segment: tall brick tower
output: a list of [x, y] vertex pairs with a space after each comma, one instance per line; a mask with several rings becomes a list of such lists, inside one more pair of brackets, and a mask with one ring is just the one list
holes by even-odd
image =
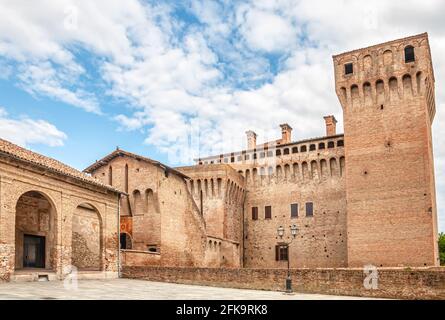
[[439, 264], [437, 242], [437, 220], [431, 126], [435, 114], [434, 77], [428, 37], [426, 33], [349, 52], [334, 56], [336, 92], [343, 108], [345, 136], [348, 266], [359, 267], [369, 264], [377, 266], [430, 266]]

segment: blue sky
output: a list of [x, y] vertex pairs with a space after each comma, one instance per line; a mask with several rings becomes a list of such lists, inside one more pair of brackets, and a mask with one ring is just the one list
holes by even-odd
[[445, 71], [445, 27], [442, 21], [445, 4], [439, 0], [424, 0], [420, 9], [413, 0], [403, 1], [319, 0], [193, 1], [126, 1], [125, 6], [119, 0], [62, 0], [56, 1], [44, 0], [33, 6], [26, 1], [3, 0], [0, 4], [0, 136], [81, 169], [118, 147], [157, 159], [173, 166], [187, 164], [192, 158], [245, 147], [245, 130], [252, 129], [258, 133], [260, 142], [279, 137], [278, 123], [288, 122], [294, 129], [294, 140], [324, 135], [323, 115], [334, 114], [342, 127], [342, 110], [335, 95], [331, 55], [345, 51], [423, 32], [429, 32], [436, 75], [436, 95], [437, 115], [433, 126], [438, 206], [440, 210], [441, 230], [445, 230], [445, 171], [445, 143], [442, 138], [445, 134], [445, 94], [438, 89], [443, 87]]

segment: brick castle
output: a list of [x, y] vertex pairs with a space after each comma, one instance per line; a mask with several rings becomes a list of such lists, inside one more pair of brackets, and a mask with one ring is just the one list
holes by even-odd
[[[158, 263], [162, 265], [172, 249], [168, 243], [190, 233], [190, 238], [174, 245], [179, 254], [192, 249], [194, 253], [204, 252], [205, 259], [189, 262], [208, 266], [285, 267], [289, 256], [292, 267], [361, 267], [369, 263], [378, 266], [425, 266], [438, 265], [437, 224], [431, 127], [435, 112], [434, 95], [434, 76], [427, 33], [333, 56], [337, 92], [344, 114], [344, 134], [337, 134], [334, 116], [325, 116], [326, 136], [293, 142], [290, 124], [281, 124], [281, 139], [257, 145], [255, 132], [247, 131], [247, 150], [197, 159], [194, 166], [176, 168], [171, 179], [159, 173], [146, 160], [119, 150], [88, 168], [86, 172], [129, 193], [122, 206], [122, 229], [132, 241], [132, 249], [143, 251], [152, 250], [160, 255]], [[191, 221], [180, 232], [177, 228], [185, 221], [182, 215], [188, 202]], [[284, 243], [292, 238], [288, 227], [295, 224], [299, 230], [288, 251]], [[287, 233], [282, 240], [277, 235], [278, 226], [284, 226]], [[202, 243], [192, 239], [202, 229]], [[179, 180], [174, 188], [163, 181]], [[168, 257], [164, 263], [172, 263]]]
[[[326, 136], [298, 141], [292, 141], [292, 126], [281, 123], [281, 139], [257, 145], [255, 132], [247, 131], [247, 149], [198, 159], [193, 166], [172, 168], [152, 159], [118, 149], [90, 166], [81, 173], [58, 162], [0, 140], [0, 278], [7, 280], [18, 276], [28, 267], [49, 269], [58, 279], [67, 275], [63, 267], [72, 264], [86, 271], [95, 271], [102, 277], [115, 277], [119, 265], [138, 266], [261, 268], [285, 268], [290, 261], [291, 267], [317, 268], [360, 267], [370, 264], [380, 267], [419, 267], [439, 265], [437, 241], [437, 217], [431, 125], [435, 115], [434, 76], [427, 33], [334, 56], [335, 87], [343, 112], [344, 134], [337, 133], [335, 116], [325, 116]], [[26, 253], [32, 248], [38, 253], [31, 262]], [[298, 230], [294, 239], [289, 228], [295, 225]], [[284, 227], [284, 237], [278, 237], [278, 227]], [[37, 277], [40, 273], [33, 271], [31, 277]], [[118, 256], [118, 242], [122, 250]]]

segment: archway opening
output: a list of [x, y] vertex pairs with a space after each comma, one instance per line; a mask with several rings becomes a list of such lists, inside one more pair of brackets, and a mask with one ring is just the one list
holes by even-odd
[[79, 269], [77, 270], [96, 271], [100, 271], [102, 268], [102, 223], [97, 209], [91, 205], [86, 203], [78, 206], [75, 210], [72, 220], [72, 250], [71, 263]]
[[120, 249], [125, 249], [129, 250], [132, 249], [132, 240], [129, 234], [125, 232], [121, 232], [123, 233], [120, 233]]
[[56, 212], [54, 205], [49, 200], [49, 198], [42, 193], [37, 191], [30, 191], [23, 194], [18, 200], [16, 206], [15, 241], [15, 269], [34, 268], [45, 269], [50, 270], [55, 268], [55, 244], [56, 238], [55, 234], [56, 226], [55, 222]]

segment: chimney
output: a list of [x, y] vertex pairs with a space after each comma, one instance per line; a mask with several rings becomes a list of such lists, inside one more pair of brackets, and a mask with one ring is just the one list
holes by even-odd
[[336, 125], [337, 121], [333, 115], [329, 115], [324, 117], [326, 126], [326, 136], [331, 136], [336, 135]]
[[281, 144], [286, 144], [291, 142], [292, 141], [292, 137], [291, 135], [292, 131], [292, 127], [290, 127], [286, 122], [285, 124], [281, 124], [280, 126], [282, 130], [282, 135]]
[[256, 140], [257, 134], [254, 132], [250, 130], [248, 131], [246, 131], [247, 139], [247, 148], [248, 150], [257, 148], [256, 147]]

